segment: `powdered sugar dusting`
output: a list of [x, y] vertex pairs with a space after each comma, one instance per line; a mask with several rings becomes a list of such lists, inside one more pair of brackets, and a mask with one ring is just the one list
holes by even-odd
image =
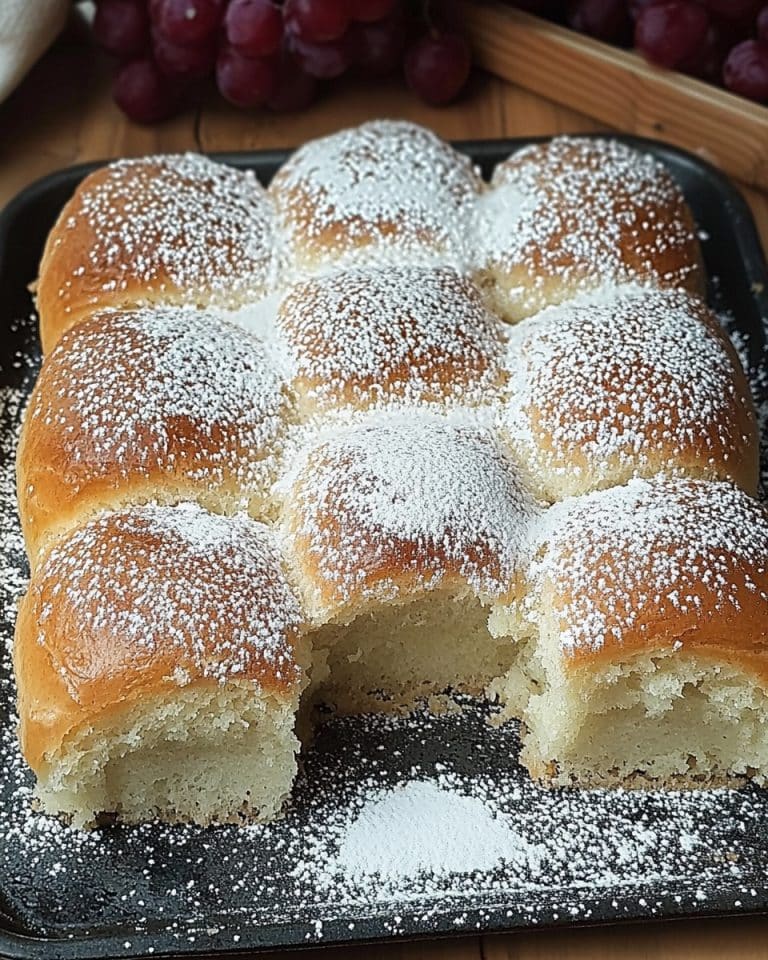
[[[694, 278], [700, 268], [689, 252], [696, 249], [695, 229], [686, 217], [682, 193], [664, 166], [651, 155], [639, 152], [615, 140], [563, 137], [524, 148], [495, 168], [490, 191], [478, 207], [474, 239], [477, 247], [476, 263], [504, 275], [506, 287], [512, 278], [518, 277], [519, 287], [512, 281], [511, 298], [521, 301], [523, 312], [531, 313], [531, 305], [562, 300], [574, 288], [648, 278], [666, 285], [683, 285]], [[561, 286], [545, 291], [555, 277]]]
[[[193, 153], [118, 160], [96, 174], [97, 184], [80, 192], [79, 204], [63, 225], [66, 230], [77, 230], [84, 219], [92, 233], [93, 243], [59, 293], [65, 303], [80, 288], [83, 278], [109, 296], [127, 290], [127, 302], [143, 299], [138, 284], [155, 297], [169, 291], [192, 304], [202, 300], [230, 306], [262, 292], [272, 281], [276, 267], [274, 221], [271, 203], [252, 171], [239, 171]], [[59, 239], [66, 242], [66, 232]]]
[[738, 471], [748, 450], [754, 450], [756, 439], [748, 385], [725, 345], [726, 341], [699, 301], [679, 291], [645, 291], [619, 292], [611, 300], [550, 308], [514, 329], [509, 354], [512, 376], [509, 401], [502, 412], [501, 427], [527, 457], [535, 456], [538, 467], [574, 478], [583, 473], [605, 475], [607, 470], [629, 466], [636, 470], [690, 465], [696, 462], [722, 476], [729, 476], [730, 463]]
[[[82, 833], [29, 810], [29, 783], [12, 734], [0, 739], [0, 853], [6, 902], [27, 917], [35, 930], [53, 936], [103, 936], [114, 931], [138, 953], [161, 944], [199, 950], [254, 946], [264, 937], [288, 937], [293, 942], [321, 942], [367, 936], [501, 929], [521, 925], [711, 912], [713, 900], [738, 912], [763, 908], [768, 862], [758, 839], [768, 824], [761, 791], [622, 792], [547, 790], [534, 785], [515, 761], [519, 748], [515, 724], [488, 728], [482, 706], [467, 703], [463, 713], [439, 717], [418, 713], [406, 718], [356, 717], [328, 722], [309, 751], [286, 817], [269, 824], [205, 829], [154, 824]], [[451, 845], [441, 827], [461, 810], [470, 812], [483, 862]], [[417, 855], [402, 857], [411, 814], [423, 819], [430, 812], [439, 818], [415, 843]], [[363, 869], [353, 850], [379, 849], [376, 872]], [[376, 811], [393, 814], [386, 821], [392, 856], [374, 845], [384, 823]], [[447, 756], [446, 742], [458, 745]], [[398, 808], [398, 797], [413, 801]]]
[[352, 270], [304, 282], [290, 289], [278, 311], [279, 324], [293, 353], [298, 388], [317, 409], [347, 405], [365, 407], [395, 401], [409, 405], [426, 402], [491, 402], [501, 381], [500, 358], [502, 343], [502, 324], [485, 309], [477, 287], [450, 268], [398, 267], [386, 269]]
[[30, 406], [30, 428], [66, 437], [67, 482], [75, 487], [101, 477], [119, 477], [123, 480], [160, 471], [196, 481], [208, 490], [230, 478], [236, 479], [245, 498], [256, 488], [267, 486], [274, 474], [290, 403], [280, 378], [259, 342], [235, 327], [208, 313], [174, 308], [99, 315], [70, 331], [51, 353]]
[[299, 149], [278, 172], [270, 188], [278, 208], [279, 218], [287, 234], [290, 253], [308, 265], [324, 266], [335, 261], [380, 262], [389, 248], [412, 262], [432, 262], [436, 256], [444, 262], [461, 261], [467, 234], [462, 228], [481, 183], [470, 162], [428, 130], [407, 122], [378, 120], [311, 141]]
[[[740, 612], [745, 596], [764, 613], [750, 612], [750, 624], [768, 622], [768, 516], [759, 503], [728, 484], [661, 477], [650, 481], [640, 480], [556, 505], [548, 512], [541, 534], [547, 549], [533, 571], [539, 581], [548, 585], [560, 620], [559, 643], [564, 650], [597, 651], [610, 642], [621, 643], [627, 631], [658, 631], [660, 625], [689, 615], [701, 623], [721, 615], [724, 623]], [[695, 639], [688, 624], [682, 640]]]
[[[122, 666], [137, 666], [151, 656], [172, 654], [177, 667], [191, 668], [200, 676], [225, 679], [262, 677], [265, 663], [278, 681], [294, 681], [298, 675], [291, 644], [301, 619], [301, 610], [281, 571], [281, 560], [268, 528], [245, 517], [221, 518], [189, 503], [173, 508], [142, 506], [106, 515], [82, 525], [47, 555], [31, 587], [41, 645], [56, 641], [68, 623], [76, 623], [82, 632], [83, 650], [80, 655], [109, 656]], [[63, 663], [62, 674], [68, 684], [76, 684], [80, 672]]]
[[473, 425], [463, 426], [428, 413], [414, 411], [408, 415], [381, 416], [348, 429], [316, 447], [309, 447], [296, 469], [291, 489], [290, 525], [303, 551], [312, 559], [328, 589], [339, 598], [349, 597], [351, 591], [395, 595], [398, 590], [390, 575], [411, 572], [427, 587], [437, 586], [448, 570], [456, 571], [480, 592], [503, 592], [520, 563], [530, 522], [537, 514], [537, 505], [519, 482], [514, 464], [505, 457], [491, 432]]

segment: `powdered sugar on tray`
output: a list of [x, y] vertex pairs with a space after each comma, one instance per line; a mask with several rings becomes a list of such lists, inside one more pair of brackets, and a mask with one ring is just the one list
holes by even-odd
[[539, 848], [529, 844], [515, 832], [511, 821], [497, 812], [479, 796], [463, 795], [447, 782], [410, 781], [390, 789], [371, 793], [345, 830], [337, 856], [328, 863], [326, 882], [339, 874], [361, 885], [370, 882], [394, 890], [408, 880], [430, 875], [437, 880], [456, 874], [470, 874], [480, 871], [491, 871], [503, 865], [529, 867]]

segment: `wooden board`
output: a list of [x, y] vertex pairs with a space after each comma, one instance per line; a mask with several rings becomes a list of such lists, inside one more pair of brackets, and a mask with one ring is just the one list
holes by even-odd
[[609, 45], [490, 0], [465, 0], [462, 9], [476, 58], [480, 65], [505, 79], [589, 115], [614, 128], [640, 135], [663, 139], [694, 152], [747, 183], [768, 189], [768, 109], [694, 78], [651, 66], [640, 55]]

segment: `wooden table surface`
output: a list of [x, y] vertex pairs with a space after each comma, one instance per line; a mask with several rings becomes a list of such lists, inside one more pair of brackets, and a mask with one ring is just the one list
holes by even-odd
[[[113, 105], [110, 97], [107, 65], [95, 52], [82, 25], [74, 22], [13, 96], [0, 107], [0, 207], [24, 186], [54, 169], [84, 161], [151, 152], [195, 149], [205, 151], [255, 149], [295, 145], [309, 138], [376, 116], [403, 117], [426, 124], [447, 138], [465, 139], [590, 131], [601, 128], [591, 119], [488, 76], [475, 76], [468, 92], [458, 104], [440, 110], [424, 107], [398, 85], [343, 84], [315, 106], [302, 114], [281, 116], [237, 111], [213, 96], [177, 118], [154, 128], [133, 127]], [[569, 930], [341, 948], [300, 954], [308, 960], [358, 960], [364, 956], [385, 960], [574, 960], [646, 960], [653, 957], [668, 960], [768, 960], [768, 919], [749, 918], [734, 920], [656, 923], [612, 928]], [[768, 195], [745, 189], [765, 246], [768, 250]]]

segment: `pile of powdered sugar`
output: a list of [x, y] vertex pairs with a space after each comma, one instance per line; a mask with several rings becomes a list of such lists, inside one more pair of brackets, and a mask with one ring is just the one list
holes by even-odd
[[435, 878], [493, 870], [502, 865], [529, 866], [539, 846], [528, 843], [515, 831], [512, 820], [500, 814], [479, 796], [464, 795], [448, 782], [413, 780], [366, 796], [359, 811], [345, 827], [336, 857], [330, 860], [321, 879], [327, 881], [340, 874], [358, 884], [365, 884], [369, 878], [385, 889], [396, 890], [406, 878], [416, 878], [428, 874]]

